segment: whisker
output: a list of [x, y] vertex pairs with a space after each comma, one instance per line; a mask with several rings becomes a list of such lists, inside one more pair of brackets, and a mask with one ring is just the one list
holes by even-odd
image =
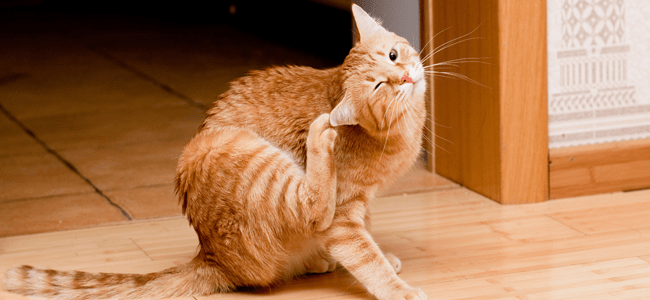
[[426, 121], [428, 121], [432, 123], [436, 126], [448, 129], [452, 129], [454, 127], [442, 125], [436, 122], [437, 118], [434, 117], [433, 119], [428, 116], [425, 116]]
[[[407, 136], [411, 138], [414, 142], [421, 145], [421, 141], [418, 142], [417, 139], [414, 138], [413, 135], [406, 135], [401, 131], [401, 127], [398, 122], [398, 124], [397, 125], [401, 135], [405, 137]], [[409, 118], [412, 119], [412, 118], [409, 111], [407, 109], [405, 112], [405, 118]], [[435, 155], [427, 151], [424, 147], [420, 146], [420, 150], [424, 150], [427, 153], [432, 156], [434, 156]]]
[[437, 48], [423, 58], [422, 61], [425, 61], [429, 59], [434, 55], [453, 46], [472, 40], [479, 39], [483, 39], [479, 37], [475, 37], [477, 38], [470, 38], [456, 42], [452, 44], [438, 46], [438, 48]]
[[465, 80], [465, 81], [490, 89], [492, 89], [470, 78], [465, 75], [453, 72], [447, 72], [429, 71], [425, 71], [425, 73], [434, 74], [434, 76], [443, 75], [445, 75], [453, 77], [457, 79]]
[[433, 38], [437, 37], [439, 35], [445, 31], [453, 27], [451, 26], [449, 27], [448, 27], [439, 32], [435, 34]]
[[389, 104], [384, 112], [384, 116], [382, 118], [381, 125], [382, 130], [385, 123], [386, 117], [388, 111], [392, 105], [395, 100], [397, 96], [396, 97], [392, 99], [389, 103]]
[[[430, 139], [425, 135], [422, 135], [421, 138], [426, 142], [429, 144], [433, 145], [438, 148], [450, 154], [452, 153], [450, 152], [441, 146], [437, 145], [435, 142]], [[435, 153], [432, 153], [427, 150], [423, 147], [421, 147], [421, 151], [422, 150], [433, 157], [435, 157]], [[419, 143], [415, 137], [411, 135], [411, 137], [414, 141]], [[411, 115], [411, 113], [409, 113], [409, 117], [410, 115], [412, 120], [413, 119]], [[411, 121], [414, 122], [416, 121]]]
[[430, 69], [439, 69], [436, 67], [460, 67], [459, 65], [454, 63], [445, 62], [443, 63], [439, 63], [434, 65], [426, 66], [428, 67], [423, 67], [425, 70]]
[[458, 64], [465, 63], [478, 63], [492, 65], [492, 63], [482, 61], [482, 59], [489, 59], [492, 57], [479, 57], [477, 58], [465, 58], [455, 59], [437, 63], [431, 64], [433, 65], [423, 66], [424, 69], [434, 68], [438, 66], [447, 66], [452, 65], [458, 67], [457, 63]]
[[450, 27], [448, 27], [437, 33], [426, 43], [422, 49], [425, 49], [428, 44], [432, 41], [439, 35], [452, 27], [451, 25]]
[[457, 73], [451, 72], [440, 72], [443, 74], [451, 76], [464, 80], [468, 81], [468, 82], [476, 84], [486, 88], [490, 88], [472, 79], [465, 75]]
[[[446, 152], [446, 153], [451, 155], [452, 153], [441, 146], [435, 143], [430, 143], [433, 145], [443, 151]], [[434, 153], [433, 155], [432, 153], [431, 155], [435, 157]]]
[[[416, 113], [412, 109], [416, 109], [412, 104], [410, 105], [405, 106], [406, 110], [408, 116], [412, 122], [417, 122], [413, 119], [413, 115]], [[426, 136], [427, 135], [422, 135], [421, 138], [426, 142], [433, 145], [450, 154], [452, 153], [438, 145], [433, 141]], [[433, 157], [435, 157], [435, 154], [431, 153], [425, 149], [423, 148], [421, 149]], [[417, 139], [413, 135], [409, 136], [416, 142], [419, 143]]]
[[[420, 61], [425, 61], [431, 57], [431, 56], [436, 54], [443, 50], [458, 44], [468, 41], [476, 39], [483, 39], [479, 37], [477, 38], [472, 38], [464, 39], [472, 34], [479, 29], [482, 24], [481, 22], [475, 29], [468, 33], [464, 35], [446, 42], [436, 47], [427, 55]], [[449, 28], [445, 29], [446, 30]]]
[[[429, 40], [425, 45], [421, 47], [421, 49], [420, 53], [417, 54], [421, 55], [421, 51], [423, 51], [429, 44], [430, 43], [432, 42], [435, 37], [435, 36], [430, 39]], [[422, 63], [425, 61], [421, 60], [421, 64]]]
[[460, 78], [458, 78], [453, 76], [441, 74], [433, 74], [434, 76], [434, 78], [452, 79], [456, 80]]
[[475, 29], [468, 33], [459, 37], [458, 37], [446, 42], [435, 48], [434, 47], [434, 52], [436, 52], [436, 50], [441, 48], [445, 46], [446, 45], [453, 44], [460, 40], [461, 40], [469, 36], [479, 29], [482, 24], [481, 22]]
[[[434, 132], [429, 129], [426, 126], [422, 129], [427, 131], [434, 136], [453, 145], [455, 145], [452, 141], [442, 137], [438, 135]], [[416, 108], [415, 108], [413, 104], [407, 102], [407, 104], [405, 107], [407, 110], [408, 111], [414, 114], [414, 110], [418, 109]], [[431, 143], [433, 142], [425, 135], [426, 136], [422, 136], [426, 139]]]
[[454, 63], [463, 62], [477, 62], [488, 63], [481, 60], [486, 59], [490, 59], [493, 57], [469, 57], [467, 58], [461, 58], [445, 61], [448, 62], [456, 62]]
[[[438, 35], [451, 28], [451, 26], [450, 26], [435, 34], [421, 49], [422, 50], [426, 49], [426, 48]], [[422, 63], [424, 62], [424, 58], [421, 62]], [[421, 51], [419, 54], [421, 55]]]
[[473, 40], [477, 40], [484, 39], [481, 37], [477, 37], [473, 38], [469, 38], [462, 40], [457, 41], [453, 43], [446, 45], [443, 46], [445, 47], [440, 47], [434, 50], [434, 52], [430, 55], [434, 55], [442, 51], [459, 44], [467, 42]]
[[[387, 145], [388, 138], [390, 137], [390, 131], [392, 123], [392, 117], [394, 114], [394, 110], [393, 108], [393, 113], [389, 122], [387, 131], [384, 145], [382, 149], [382, 151], [378, 160], [377, 159], [377, 163], [378, 165], [381, 160], [384, 152]], [[382, 119], [382, 124], [383, 124], [387, 114], [389, 110], [393, 103], [395, 103], [398, 98], [402, 92], [401, 90], [391, 101], [386, 109], [384, 113], [384, 117]]]

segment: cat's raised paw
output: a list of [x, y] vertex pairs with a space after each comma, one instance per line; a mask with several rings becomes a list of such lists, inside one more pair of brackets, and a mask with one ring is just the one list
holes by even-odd
[[333, 150], [334, 144], [337, 134], [330, 124], [329, 119], [329, 114], [326, 113], [319, 116], [310, 126], [310, 130], [307, 143], [308, 143], [308, 146], [317, 151], [322, 150], [327, 150], [328, 154]]
[[327, 113], [323, 113], [315, 120], [314, 120], [310, 126], [310, 131], [314, 130], [323, 131], [324, 131], [329, 128], [333, 128], [333, 126], [331, 126], [330, 121], [329, 114]]

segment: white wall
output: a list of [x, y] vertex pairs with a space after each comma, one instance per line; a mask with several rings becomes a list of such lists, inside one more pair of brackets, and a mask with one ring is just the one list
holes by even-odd
[[370, 15], [381, 20], [384, 27], [389, 30], [407, 39], [413, 48], [420, 51], [419, 0], [401, 0], [397, 1], [381, 0], [353, 0], [352, 2], [362, 7]]

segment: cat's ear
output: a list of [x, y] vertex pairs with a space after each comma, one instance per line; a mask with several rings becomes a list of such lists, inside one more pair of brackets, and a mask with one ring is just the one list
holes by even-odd
[[367, 14], [359, 5], [353, 4], [352, 9], [355, 22], [357, 29], [357, 42], [364, 38], [367, 38], [377, 33], [383, 33], [387, 31], [374, 19]]
[[352, 102], [349, 98], [346, 94], [340, 102], [332, 111], [330, 114], [330, 123], [333, 127], [344, 125], [354, 125], [358, 124], [356, 110], [352, 104]]

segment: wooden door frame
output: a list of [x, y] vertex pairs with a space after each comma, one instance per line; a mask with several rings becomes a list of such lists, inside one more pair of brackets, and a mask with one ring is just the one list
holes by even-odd
[[[435, 141], [435, 145], [428, 143], [427, 151], [435, 154], [435, 160], [429, 160], [427, 168], [453, 180], [494, 200], [504, 204], [531, 203], [553, 199], [650, 188], [650, 139], [645, 139], [553, 149], [549, 150], [548, 137], [547, 34], [546, 0], [515, 1], [511, 0], [420, 0], [421, 34], [422, 54], [429, 54], [436, 45], [468, 32], [472, 29], [468, 22], [481, 23], [477, 36], [482, 40], [469, 47], [451, 47], [426, 61], [426, 66], [454, 55], [461, 58], [474, 51], [485, 57], [494, 57], [490, 66], [471, 65], [458, 72], [491, 87], [487, 90], [468, 83], [450, 83], [450, 79], [430, 80], [429, 105], [430, 110], [425, 140]], [[449, 28], [466, 26], [455, 35], [439, 36], [434, 42], [428, 43], [438, 33]]]
[[[435, 123], [433, 114], [434, 110], [434, 87], [433, 76], [428, 75], [428, 86], [426, 98], [427, 117], [423, 134], [423, 144], [427, 157], [425, 161], [425, 168], [430, 172], [435, 172], [435, 154], [436, 150], [434, 145], [435, 139]], [[419, 0], [420, 34], [420, 52], [423, 56], [422, 58], [433, 51], [434, 47], [433, 36], [434, 38], [433, 25], [433, 0]], [[434, 62], [434, 56], [429, 56], [423, 63], [424, 66], [431, 66]]]
[[[549, 198], [548, 138], [546, 0], [515, 1], [509, 0], [421, 0], [421, 44], [426, 46], [422, 53], [430, 53], [433, 44], [440, 44], [476, 30], [471, 37], [481, 39], [470, 43], [461, 43], [438, 53], [429, 63], [459, 58], [477, 57], [488, 59], [487, 64], [473, 63], [462, 65], [457, 72], [479, 82], [485, 86], [449, 79], [430, 79], [430, 97], [436, 101], [430, 105], [433, 111], [427, 127], [432, 141], [435, 136], [435, 156], [435, 169], [437, 173], [463, 185], [500, 203], [509, 204], [541, 202]], [[439, 34], [433, 42], [426, 44], [435, 34]]]

